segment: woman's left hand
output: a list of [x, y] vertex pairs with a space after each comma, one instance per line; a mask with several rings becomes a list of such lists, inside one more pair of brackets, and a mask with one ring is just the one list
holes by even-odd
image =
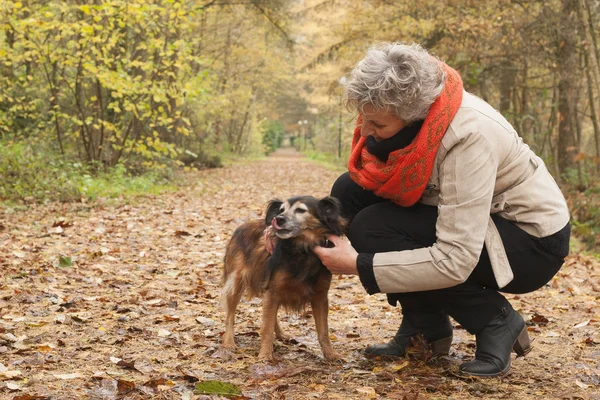
[[317, 246], [312, 250], [320, 259], [324, 265], [328, 268], [331, 273], [336, 274], [358, 275], [357, 264], [357, 258], [358, 254], [349, 242], [335, 235], [330, 235], [326, 238], [333, 243], [336, 247], [329, 248]]

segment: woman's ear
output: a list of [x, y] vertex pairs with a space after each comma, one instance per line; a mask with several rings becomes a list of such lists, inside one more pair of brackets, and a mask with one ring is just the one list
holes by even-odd
[[341, 216], [341, 206], [339, 200], [333, 197], [328, 196], [321, 199], [318, 204], [319, 219], [328, 229], [332, 233], [336, 235], [342, 235], [345, 227], [345, 220]]
[[272, 219], [276, 217], [280, 212], [279, 211], [283, 203], [281, 200], [277, 199], [273, 199], [268, 203], [267, 208], [265, 214], [265, 225], [270, 227]]

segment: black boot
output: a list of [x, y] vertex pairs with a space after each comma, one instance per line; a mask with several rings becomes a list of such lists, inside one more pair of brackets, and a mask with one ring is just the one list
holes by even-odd
[[515, 351], [517, 355], [522, 356], [528, 353], [531, 349], [530, 343], [526, 327], [523, 319], [509, 304], [502, 308], [502, 313], [497, 316], [484, 327], [480, 332], [476, 334], [476, 351], [474, 360], [462, 364], [459, 369], [463, 375], [467, 375], [485, 377], [490, 377], [503, 376], [509, 371], [511, 363], [511, 349]]
[[406, 349], [412, 346], [413, 344], [411, 339], [416, 338], [419, 333], [423, 335], [430, 345], [434, 355], [448, 355], [453, 336], [452, 327], [448, 315], [442, 312], [435, 313], [412, 313], [404, 315], [399, 329], [394, 338], [389, 343], [369, 346], [365, 350], [365, 354], [369, 356], [400, 357], [404, 357], [406, 353]]

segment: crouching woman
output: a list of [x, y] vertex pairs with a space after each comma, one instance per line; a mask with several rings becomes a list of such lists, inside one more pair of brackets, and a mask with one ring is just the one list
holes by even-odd
[[483, 100], [465, 91], [459, 73], [419, 46], [388, 43], [372, 47], [352, 71], [345, 84], [346, 103], [358, 113], [347, 172], [334, 183], [331, 194], [341, 201], [344, 216], [350, 220], [347, 242], [333, 235], [334, 248], [316, 247], [315, 252], [333, 274], [358, 274], [367, 293], [386, 293], [391, 305], [401, 304], [403, 317], [398, 331], [389, 343], [369, 346], [364, 352], [374, 356], [403, 356], [417, 334], [422, 333], [437, 354], [448, 354], [453, 334], [449, 315], [476, 337], [475, 358], [459, 368], [464, 375], [493, 377], [505, 374], [510, 369], [511, 349], [522, 355], [529, 351], [530, 344], [524, 321], [501, 293], [530, 293], [544, 286], [560, 269], [569, 250], [569, 214], [564, 197], [542, 161], [522, 140], [507, 120]]

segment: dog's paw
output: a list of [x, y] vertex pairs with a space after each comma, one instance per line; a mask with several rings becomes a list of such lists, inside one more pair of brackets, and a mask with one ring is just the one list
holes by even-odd
[[325, 359], [332, 361], [341, 360], [343, 359], [343, 356], [340, 354], [334, 351], [327, 351], [329, 352], [324, 352], [324, 355]]
[[292, 342], [292, 337], [286, 334], [279, 332], [281, 333], [276, 333], [276, 338], [281, 341], [287, 343]]
[[259, 351], [258, 359], [265, 362], [271, 362], [275, 360], [272, 350], [265, 350], [261, 349], [260, 353]]
[[237, 347], [234, 341], [232, 340], [222, 341], [220, 348], [234, 351]]

